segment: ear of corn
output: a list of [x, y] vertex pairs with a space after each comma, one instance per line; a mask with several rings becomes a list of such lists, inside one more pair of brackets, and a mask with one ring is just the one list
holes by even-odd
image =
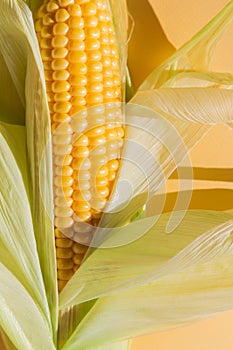
[[[119, 164], [120, 151], [124, 132], [122, 126], [121, 107], [115, 105], [122, 100], [120, 72], [117, 45], [111, 16], [105, 0], [50, 0], [42, 5], [37, 13], [35, 26], [44, 67], [47, 95], [51, 117], [53, 152], [54, 196], [54, 209], [58, 280], [58, 287], [60, 291], [79, 266], [92, 237], [92, 227], [97, 225], [110, 194]], [[90, 225], [83, 225], [84, 221]]]

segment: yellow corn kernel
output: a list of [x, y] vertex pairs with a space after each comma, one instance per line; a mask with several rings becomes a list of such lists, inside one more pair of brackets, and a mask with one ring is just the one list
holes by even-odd
[[72, 206], [73, 200], [71, 197], [62, 197], [64, 196], [60, 197], [58, 195], [55, 199], [55, 205], [57, 205], [59, 207], [68, 207], [66, 206], [70, 207]]
[[67, 270], [58, 269], [57, 276], [58, 274], [58, 281], [69, 281], [69, 280], [73, 275], [73, 269]]
[[57, 258], [64, 259], [69, 259], [73, 257], [73, 251], [72, 251], [68, 248], [57, 248], [56, 252]]
[[95, 181], [96, 187], [100, 187], [105, 186], [108, 184], [108, 179], [105, 177], [97, 177]]
[[74, 263], [73, 264], [73, 259], [63, 258], [57, 258], [57, 268], [60, 270], [68, 270], [73, 269]]
[[71, 248], [73, 244], [73, 243], [70, 239], [66, 238], [57, 238], [56, 241], [56, 246], [60, 248]]
[[81, 202], [83, 201], [88, 202], [91, 200], [91, 192], [87, 190], [83, 190], [81, 191], [75, 191], [73, 195], [73, 199], [76, 201]]
[[67, 238], [63, 235], [65, 234], [63, 234], [56, 228], [55, 227], [54, 234], [55, 232], [55, 237], [58, 238]]
[[88, 202], [82, 201], [75, 201], [73, 205], [73, 209], [75, 212], [79, 214], [79, 213], [83, 213], [88, 211], [90, 210], [90, 206]]
[[55, 190], [55, 195], [59, 197], [71, 197], [73, 193], [74, 189], [71, 187], [56, 187]]
[[80, 244], [75, 242], [73, 245], [72, 249], [74, 254], [84, 254], [86, 251], [87, 249], [88, 248]]
[[80, 171], [83, 170], [89, 170], [91, 167], [91, 163], [89, 158], [80, 158], [78, 159], [74, 159], [73, 163], [72, 164], [72, 165], [75, 171], [76, 170]]
[[73, 263], [76, 265], [80, 265], [82, 261], [83, 257], [83, 255], [81, 254], [74, 254], [73, 259]]

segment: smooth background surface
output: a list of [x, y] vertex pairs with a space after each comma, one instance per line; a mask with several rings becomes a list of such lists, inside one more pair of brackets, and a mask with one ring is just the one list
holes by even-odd
[[[134, 340], [132, 350], [229, 350], [233, 349], [233, 334], [232, 330], [233, 318], [233, 310], [225, 313], [208, 320], [200, 322], [191, 326], [181, 328], [170, 331], [142, 337]], [[178, 48], [188, 40], [230, 1], [223, 0], [168, 0], [164, 1], [158, 0], [149, 0], [153, 7], [164, 31], [173, 46]], [[192, 162], [194, 166], [230, 167], [233, 168], [233, 159], [232, 155], [233, 143], [233, 132], [223, 127], [217, 127], [191, 152]], [[218, 71], [224, 71], [233, 72], [233, 62], [232, 58], [233, 54], [233, 26], [224, 36], [216, 51], [212, 68]], [[165, 55], [170, 49], [169, 44], [165, 41], [163, 45], [160, 42], [160, 49], [164, 49]], [[205, 187], [210, 187], [210, 184], [205, 183]], [[232, 184], [229, 184], [229, 188], [232, 188]], [[147, 0], [139, 0], [143, 2]], [[216, 201], [220, 200], [216, 197]]]

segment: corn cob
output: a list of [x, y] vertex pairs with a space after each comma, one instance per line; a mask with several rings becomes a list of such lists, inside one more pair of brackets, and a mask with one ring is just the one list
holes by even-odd
[[[54, 213], [58, 279], [58, 287], [60, 292], [80, 265], [92, 236], [93, 226], [97, 225], [110, 194], [119, 164], [120, 150], [122, 146], [124, 131], [122, 126], [121, 99], [121, 82], [116, 41], [112, 19], [105, 0], [49, 0], [38, 9], [35, 26], [44, 67], [47, 96], [50, 111], [53, 149], [54, 197]], [[62, 233], [68, 232], [69, 239]], [[83, 225], [84, 222], [91, 225]]]

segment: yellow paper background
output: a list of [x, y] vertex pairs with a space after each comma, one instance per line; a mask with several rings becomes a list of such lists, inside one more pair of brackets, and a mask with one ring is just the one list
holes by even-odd
[[[132, 350], [224, 350], [229, 350], [233, 348], [233, 334], [232, 330], [233, 318], [233, 311], [229, 311], [211, 319], [200, 322], [191, 326], [181, 328], [166, 332], [150, 335], [135, 339], [133, 342]], [[230, 1], [224, 0], [213, 0], [209, 1], [197, 0], [168, 0], [164, 1], [158, 0], [149, 0], [171, 44], [178, 48], [188, 40]], [[221, 126], [217, 126], [197, 145], [191, 153], [192, 164], [195, 166], [206, 167], [229, 167], [233, 168], [233, 158], [232, 154], [233, 144], [233, 131]], [[232, 58], [233, 54], [233, 25], [222, 39], [221, 43], [218, 45], [212, 66], [213, 69], [219, 71], [227, 71], [233, 73], [233, 62]], [[196, 187], [211, 187], [211, 183], [196, 182]], [[171, 180], [167, 185], [171, 192], [174, 190], [174, 185]], [[218, 187], [223, 188], [227, 183], [218, 183]], [[228, 188], [232, 188], [232, 183], [229, 183]], [[145, 3], [148, 0], [138, 0]], [[220, 199], [216, 197], [216, 203]]]

